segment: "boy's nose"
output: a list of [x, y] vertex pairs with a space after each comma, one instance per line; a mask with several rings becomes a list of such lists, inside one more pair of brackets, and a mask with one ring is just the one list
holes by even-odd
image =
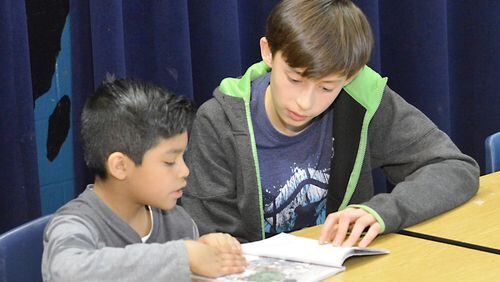
[[306, 111], [313, 107], [314, 101], [314, 90], [315, 89], [311, 88], [303, 92], [297, 97], [296, 102], [300, 109]]
[[180, 176], [183, 178], [187, 178], [188, 174], [189, 176], [190, 171], [184, 160], [184, 158], [182, 158], [180, 165]]

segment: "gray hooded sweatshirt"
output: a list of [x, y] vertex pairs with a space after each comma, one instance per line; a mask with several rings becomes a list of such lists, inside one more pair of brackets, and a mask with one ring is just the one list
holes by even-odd
[[[477, 192], [479, 181], [479, 169], [477, 163], [470, 157], [460, 152], [447, 135], [440, 130], [420, 111], [406, 102], [386, 85], [387, 80], [365, 65], [352, 82], [345, 86], [331, 106], [333, 111], [333, 122], [334, 153], [332, 157], [326, 207], [328, 213], [351, 207], [361, 208], [372, 214], [381, 225], [381, 233], [395, 232], [449, 210], [465, 202]], [[216, 232], [230, 233], [242, 242], [259, 240], [265, 238], [262, 196], [256, 147], [250, 110], [251, 81], [271, 71], [261, 62], [250, 67], [241, 78], [225, 78], [214, 92], [214, 97], [199, 108], [191, 133], [186, 158], [190, 172], [182, 204], [198, 225], [201, 234]], [[395, 186], [391, 193], [374, 194], [372, 171], [376, 168], [382, 168], [388, 180]]]

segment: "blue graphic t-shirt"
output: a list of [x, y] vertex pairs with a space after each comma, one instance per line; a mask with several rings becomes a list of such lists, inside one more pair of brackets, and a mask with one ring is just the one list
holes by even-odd
[[330, 160], [333, 155], [332, 124], [333, 112], [329, 109], [319, 116], [300, 134], [293, 136], [287, 136], [277, 131], [272, 125], [265, 111], [264, 98], [266, 89], [270, 80], [270, 73], [253, 81], [250, 106], [259, 162], [264, 208], [264, 226], [267, 237], [283, 232], [288, 232], [323, 223], [326, 217], [326, 199], [330, 168]]

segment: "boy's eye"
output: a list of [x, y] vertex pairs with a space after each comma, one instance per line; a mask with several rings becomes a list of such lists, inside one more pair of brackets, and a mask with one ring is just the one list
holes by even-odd
[[164, 164], [168, 166], [172, 166], [175, 165], [175, 162], [164, 162]]
[[301, 81], [297, 79], [291, 78], [293, 77], [288, 77], [288, 79], [291, 83], [296, 84], [300, 83]]
[[325, 92], [331, 92], [334, 90], [332, 89], [327, 88], [323, 87], [322, 87], [322, 90]]

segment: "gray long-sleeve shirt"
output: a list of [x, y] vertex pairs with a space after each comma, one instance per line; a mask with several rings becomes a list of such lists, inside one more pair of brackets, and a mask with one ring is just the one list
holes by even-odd
[[44, 281], [189, 281], [190, 275], [187, 252], [183, 239], [198, 239], [198, 229], [191, 218], [182, 207], [177, 206], [168, 211], [152, 208], [153, 226], [150, 236], [145, 243], [142, 243], [140, 236], [124, 221], [111, 211], [97, 196], [89, 186], [77, 199], [72, 200], [56, 212], [45, 229], [44, 240], [44, 251], [42, 261], [42, 275]]

